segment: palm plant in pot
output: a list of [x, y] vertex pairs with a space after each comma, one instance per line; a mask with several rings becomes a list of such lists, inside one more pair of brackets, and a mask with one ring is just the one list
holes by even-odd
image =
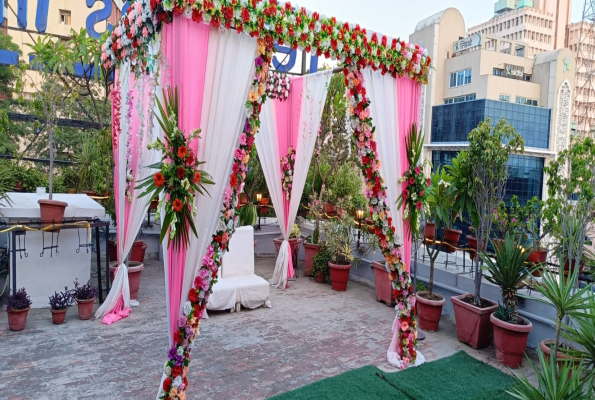
[[28, 312], [32, 303], [24, 287], [22, 288], [7, 297], [7, 304], [6, 309], [8, 316], [9, 329], [13, 331], [20, 331], [24, 329], [26, 322]]
[[347, 215], [340, 219], [332, 219], [323, 225], [323, 236], [325, 241], [325, 245], [331, 255], [331, 260], [328, 264], [330, 269], [331, 282], [333, 290], [342, 291], [346, 290], [351, 264], [355, 260], [352, 243], [352, 236], [353, 218]]
[[494, 246], [494, 258], [482, 252], [482, 258], [484, 262], [485, 277], [488, 281], [501, 287], [503, 304], [491, 315], [490, 319], [494, 327], [494, 340], [497, 360], [504, 365], [511, 368], [517, 368], [521, 365], [529, 334], [532, 329], [532, 322], [518, 315], [517, 304], [517, 292], [519, 285], [530, 275], [531, 270], [526, 268], [526, 261], [530, 253], [517, 244], [518, 238], [508, 233], [500, 246]]
[[96, 297], [98, 292], [96, 288], [92, 287], [90, 280], [83, 285], [79, 284], [78, 279], [74, 281], [74, 288], [72, 291], [72, 297], [77, 301], [78, 309], [79, 319], [84, 320], [89, 320], [92, 315], [94, 301]]
[[[508, 175], [508, 161], [511, 154], [524, 152], [524, 143], [522, 138], [503, 118], [493, 127], [489, 118], [485, 119], [468, 136], [469, 146], [467, 153], [470, 177], [473, 184], [472, 198], [478, 217], [476, 228], [476, 235], [479, 254], [483, 252], [491, 231], [493, 222], [493, 211], [503, 199]], [[491, 315], [496, 309], [498, 305], [481, 297], [480, 293], [483, 274], [478, 257], [476, 257], [473, 266], [475, 290], [474, 294], [467, 294], [451, 297], [454, 310], [459, 340], [476, 348], [484, 347], [490, 344], [493, 331], [490, 319]]]
[[54, 324], [62, 324], [65, 319], [65, 315], [68, 309], [74, 302], [74, 298], [72, 292], [65, 287], [64, 291], [60, 293], [56, 292], [51, 296], [49, 298], [49, 302], [51, 309], [52, 316], [52, 320]]

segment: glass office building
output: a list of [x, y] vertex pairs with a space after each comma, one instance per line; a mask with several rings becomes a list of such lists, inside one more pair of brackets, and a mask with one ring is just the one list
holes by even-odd
[[525, 147], [529, 147], [545, 149], [549, 148], [549, 139], [551, 110], [549, 109], [526, 105], [486, 99], [475, 100], [436, 106], [432, 108], [431, 140], [433, 144], [440, 143], [466, 142], [468, 133], [487, 117], [491, 119], [493, 125], [502, 118], [504, 118], [523, 136]]

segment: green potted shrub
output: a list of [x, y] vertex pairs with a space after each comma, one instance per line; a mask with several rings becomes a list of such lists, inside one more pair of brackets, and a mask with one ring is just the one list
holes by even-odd
[[332, 258], [332, 256], [326, 247], [322, 246], [320, 250], [313, 258], [313, 263], [311, 275], [315, 277], [316, 281], [320, 283], [324, 283], [327, 276], [329, 276], [330, 272], [329, 264]]
[[[475, 228], [479, 254], [485, 250], [485, 246], [492, 230], [493, 218], [493, 212], [504, 198], [504, 193], [508, 175], [508, 161], [511, 154], [524, 152], [524, 144], [522, 138], [503, 118], [493, 127], [489, 118], [485, 119], [468, 135], [469, 147], [467, 151], [467, 159], [473, 191], [471, 195], [479, 219]], [[476, 348], [487, 347], [491, 342], [493, 330], [490, 320], [491, 314], [498, 308], [497, 304], [482, 298], [480, 293], [483, 276], [478, 257], [476, 257], [473, 266], [475, 290], [473, 294], [466, 294], [450, 297], [453, 305], [459, 340]]]
[[87, 135], [87, 136], [83, 138], [82, 146], [80, 152], [76, 153], [74, 158], [76, 167], [76, 172], [79, 178], [80, 185], [83, 189], [81, 192], [90, 196], [98, 195], [95, 189], [95, 179], [97, 175], [96, 160], [99, 156], [96, 142], [92, 138]]
[[57, 325], [64, 323], [66, 313], [68, 309], [74, 302], [74, 298], [71, 291], [66, 287], [64, 291], [60, 293], [56, 292], [51, 296], [49, 298], [49, 303], [51, 308], [52, 318], [53, 323]]
[[485, 279], [501, 288], [503, 304], [491, 315], [490, 319], [494, 328], [494, 342], [496, 349], [496, 358], [502, 364], [510, 368], [517, 368], [521, 365], [529, 334], [532, 329], [532, 322], [518, 315], [517, 304], [517, 290], [520, 284], [530, 275], [531, 271], [527, 269], [525, 263], [530, 253], [526, 251], [517, 244], [517, 238], [508, 232], [502, 244], [496, 246], [492, 240], [495, 252], [493, 258], [484, 252], [481, 257], [484, 261]]
[[31, 301], [24, 287], [22, 288], [7, 297], [6, 305], [6, 309], [8, 317], [9, 329], [13, 331], [20, 331], [24, 329], [28, 313], [31, 305]]
[[331, 254], [331, 260], [328, 264], [330, 270], [331, 282], [333, 290], [340, 291], [345, 291], [347, 286], [351, 264], [355, 259], [352, 245], [351, 232], [353, 225], [353, 219], [347, 215], [342, 216], [344, 217], [330, 220], [323, 227], [323, 235], [325, 242], [325, 246]]
[[84, 320], [89, 320], [92, 315], [94, 301], [96, 297], [98, 292], [96, 288], [92, 287], [90, 280], [83, 285], [79, 285], [78, 279], [74, 281], [74, 288], [72, 291], [72, 297], [77, 301], [79, 319]]
[[[442, 240], [444, 242], [442, 246], [442, 251], [449, 253], [455, 253], [462, 231], [453, 229], [453, 227], [457, 214], [454, 205], [455, 199], [450, 189], [451, 183], [451, 178], [446, 172], [445, 168], [439, 168], [436, 172], [432, 174], [430, 187], [427, 190], [427, 202], [430, 209], [430, 216], [434, 217], [436, 222], [439, 222], [443, 231]], [[431, 240], [434, 238], [427, 238]]]
[[63, 169], [61, 174], [63, 186], [67, 189], [69, 193], [76, 193], [80, 185], [80, 180], [79, 176], [76, 171], [72, 167], [68, 167]]
[[[548, 251], [547, 247], [542, 246], [542, 241], [552, 230], [552, 223], [555, 217], [551, 214], [551, 210], [547, 207], [547, 203], [534, 197], [527, 202], [525, 206], [521, 208], [519, 217], [521, 221], [521, 226], [525, 233], [529, 241], [531, 252], [527, 260], [535, 265], [545, 263], [547, 259]], [[534, 276], [539, 276], [539, 269], [534, 270]]]

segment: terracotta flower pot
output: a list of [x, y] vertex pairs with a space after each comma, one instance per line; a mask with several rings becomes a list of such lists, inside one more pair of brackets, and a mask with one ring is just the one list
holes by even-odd
[[465, 298], [469, 296], [472, 298], [473, 294], [465, 294], [463, 295], [451, 297], [451, 301], [453, 305], [459, 341], [468, 344], [477, 349], [485, 347], [491, 343], [493, 334], [492, 324], [490, 320], [491, 314], [498, 308], [498, 304], [486, 301], [492, 305], [484, 308], [479, 308], [463, 300]]
[[76, 189], [71, 189], [73, 188], [69, 189], [68, 188], [68, 193], [70, 194], [74, 194], [76, 193]]
[[503, 321], [495, 317], [493, 313], [490, 316], [490, 320], [493, 325], [494, 343], [496, 350], [496, 359], [502, 364], [510, 368], [517, 368], [521, 366], [529, 334], [532, 329], [532, 323], [528, 320], [523, 318], [525, 325], [514, 324]]
[[442, 246], [442, 250], [447, 253], [454, 253], [458, 244], [462, 231], [460, 230], [446, 229], [444, 235], [444, 242], [447, 242]]
[[97, 192], [93, 190], [82, 190], [81, 193], [84, 194], [88, 195], [89, 196], [96, 196], [97, 194]]
[[347, 286], [351, 264], [345, 265], [339, 265], [329, 262], [328, 264], [330, 268], [330, 273], [331, 279], [332, 289], [338, 291], [345, 291]]
[[152, 199], [150, 203], [149, 209], [152, 210], [156, 210], [158, 206], [159, 200], [157, 199]]
[[306, 243], [304, 243], [305, 255], [305, 276], [310, 276], [311, 274], [312, 269], [313, 265], [313, 257], [319, 252], [320, 248], [320, 246], [316, 244]]
[[22, 181], [18, 180], [15, 185], [14, 192], [24, 192], [24, 189]]
[[[39, 199], [38, 203], [40, 206], [40, 212], [42, 227], [46, 227], [55, 224], [62, 224], [65, 210], [65, 208], [69, 205], [65, 202], [45, 199]], [[59, 229], [56, 229], [55, 232], [59, 232]]]
[[[477, 255], [477, 250], [478, 246], [477, 239], [475, 236], [471, 235], [467, 235], [466, 237], [469, 248], [471, 248], [475, 250], [475, 251], [470, 251], [470, 259], [474, 261]], [[481, 256], [479, 260], [481, 261]]]
[[336, 208], [335, 204], [327, 203], [324, 204], [325, 213], [330, 216], [334, 216], [336, 212]]
[[[530, 256], [528, 257], [527, 261], [532, 263], [535, 264], [542, 264], [546, 262], [548, 253], [548, 249], [546, 248], [539, 248], [531, 252]], [[535, 269], [532, 273], [533, 276], [537, 277], [541, 276], [541, 272], [539, 269]]]
[[92, 299], [88, 299], [84, 300], [76, 299], [78, 307], [78, 311], [79, 319], [84, 320], [88, 320], [90, 319], [92, 315], [94, 302], [94, 298]]
[[25, 327], [26, 322], [28, 314], [29, 308], [18, 310], [7, 310], [9, 327], [10, 331], [22, 331]]
[[319, 283], [325, 283], [325, 276], [323, 274], [319, 274], [317, 275], [316, 276], [316, 281]]
[[441, 317], [443, 306], [445, 303], [445, 298], [439, 294], [433, 293], [434, 296], [438, 297], [438, 299], [428, 299], [429, 292], [423, 291], [416, 293], [416, 306], [418, 314], [419, 323], [419, 327], [426, 332], [437, 332]]
[[[564, 274], [566, 277], [569, 273], [573, 273], [576, 265], [576, 260], [572, 260], [572, 265], [570, 268], [570, 264], [567, 260], [564, 266]], [[579, 275], [583, 274], [584, 270], [584, 260], [581, 260], [579, 267]]]
[[130, 261], [141, 263], [143, 263], [147, 246], [143, 241], [135, 241], [133, 244], [130, 256]]
[[262, 198], [260, 204], [264, 206], [269, 205], [270, 199], [271, 198]]
[[389, 274], [385, 267], [384, 263], [378, 262], [372, 262], [372, 266], [374, 273], [375, 286], [376, 296], [376, 301], [383, 302], [387, 305], [392, 307], [395, 305], [395, 301], [393, 293], [392, 283], [389, 278]]
[[[572, 368], [569, 372], [569, 378], [572, 374], [572, 369], [576, 369], [573, 367], [578, 367], [581, 363], [581, 358], [571, 356], [560, 351], [558, 351], [557, 356], [557, 363], [560, 368], [567, 362], [569, 363], [571, 368]], [[552, 348], [549, 347], [551, 346], [553, 347], [554, 340], [544, 340], [540, 342], [540, 348], [544, 354], [545, 360], [549, 362], [549, 358], [551, 355]]]
[[[303, 240], [302, 238], [291, 238], [287, 241], [289, 241], [292, 258], [292, 264], [295, 272], [297, 268], [298, 256], [299, 246], [302, 244]], [[279, 253], [281, 246], [283, 242], [283, 237], [280, 237], [273, 239], [275, 246], [277, 254]]]
[[431, 241], [435, 239], [436, 235], [436, 224], [431, 222], [426, 222], [426, 225], [424, 231], [424, 237], [429, 240]]
[[248, 197], [246, 193], [241, 193], [239, 197], [239, 201], [240, 205], [242, 205], [247, 204], [248, 200]]
[[368, 228], [368, 232], [371, 234], [374, 234], [375, 230], [374, 223], [373, 219], [369, 218], [367, 218], [366, 217], [365, 222]]
[[57, 310], [51, 309], [52, 317], [53, 324], [57, 324], [56, 325], [64, 323], [65, 317], [67, 310], [68, 309], [61, 310]]
[[494, 247], [498, 249], [502, 246], [504, 246], [505, 240], [501, 239], [493, 239], [493, 241]]
[[[137, 299], [140, 282], [141, 274], [144, 268], [144, 264], [139, 262], [130, 261], [128, 267], [128, 275], [130, 291], [130, 299], [133, 300]], [[112, 283], [116, 274], [116, 270], [118, 265], [117, 261], [113, 261], [115, 262], [110, 262], [110, 277]]]

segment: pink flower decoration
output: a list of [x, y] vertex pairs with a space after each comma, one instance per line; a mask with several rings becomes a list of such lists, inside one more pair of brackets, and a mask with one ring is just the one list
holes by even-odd
[[416, 166], [415, 169], [414, 168], [416, 174], [419, 175], [421, 172], [421, 168], [418, 166]]
[[409, 325], [407, 321], [402, 321], [401, 324], [401, 330], [403, 331], [407, 331], [409, 329]]

